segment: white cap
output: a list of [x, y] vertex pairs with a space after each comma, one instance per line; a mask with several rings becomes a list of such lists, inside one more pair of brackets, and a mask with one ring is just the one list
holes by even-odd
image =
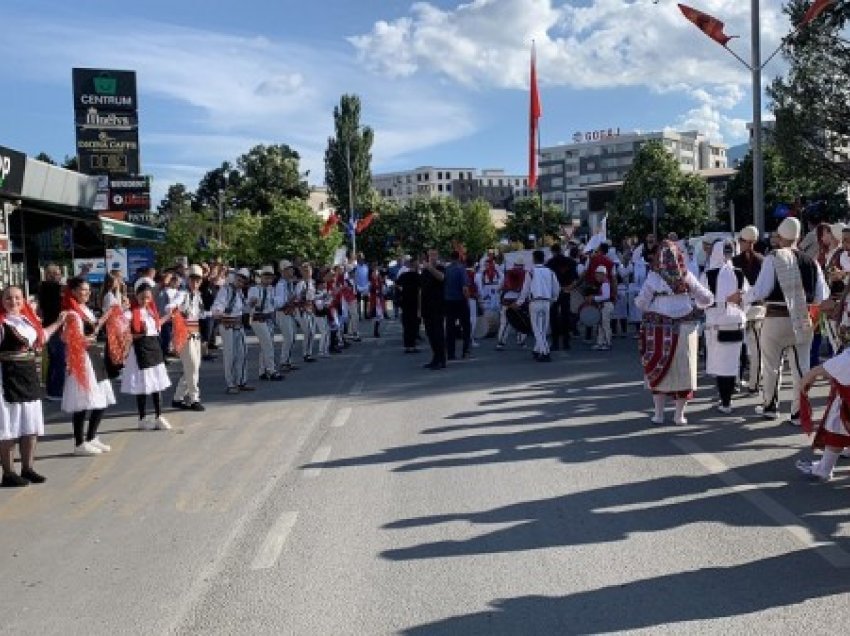
[[596, 275], [597, 274], [601, 273], [607, 275], [608, 273], [606, 266], [602, 265], [598, 265], [595, 271]]
[[251, 272], [246, 268], [241, 268], [236, 272], [238, 276], [242, 277], [249, 280], [251, 279]]
[[279, 271], [281, 271], [285, 269], [293, 267], [293, 266], [292, 262], [286, 259], [282, 259], [279, 263]]
[[757, 227], [753, 225], [750, 225], [743, 228], [739, 234], [739, 238], [746, 241], [754, 242], [758, 241], [759, 233]]
[[151, 288], [155, 288], [155, 284], [154, 280], [148, 277], [141, 277], [135, 282], [134, 287], [134, 291], [138, 291], [144, 284]]
[[785, 240], [790, 241], [795, 241], [799, 239], [801, 231], [801, 225], [799, 220], [794, 217], [788, 217], [782, 221], [777, 230], [780, 237]]
[[838, 222], [840, 223], [835, 223], [830, 226], [831, 232], [836, 241], [841, 241], [843, 232], [846, 226], [842, 223]]
[[188, 277], [203, 277], [203, 271], [200, 265], [194, 264], [189, 267], [188, 272]]
[[274, 275], [275, 273], [273, 267], [268, 265], [263, 267], [260, 271], [261, 276], [262, 275]]

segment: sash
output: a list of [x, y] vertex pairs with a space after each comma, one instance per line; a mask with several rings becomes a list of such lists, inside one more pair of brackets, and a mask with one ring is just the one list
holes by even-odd
[[640, 330], [639, 349], [641, 356], [641, 362], [647, 382], [651, 389], [655, 389], [666, 376], [670, 368], [678, 345], [680, 325], [692, 318], [691, 315], [676, 319], [654, 313], [644, 314]]

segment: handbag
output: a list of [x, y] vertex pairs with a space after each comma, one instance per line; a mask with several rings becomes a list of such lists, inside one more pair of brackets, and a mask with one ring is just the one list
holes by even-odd
[[718, 330], [717, 334], [718, 342], [727, 343], [743, 342], [744, 338], [744, 329], [735, 329], [733, 330]]

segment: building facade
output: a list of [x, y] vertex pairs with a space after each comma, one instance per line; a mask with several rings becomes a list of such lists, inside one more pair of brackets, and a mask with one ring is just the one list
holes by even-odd
[[618, 190], [642, 145], [657, 139], [675, 157], [683, 171], [697, 173], [703, 170], [727, 168], [726, 147], [712, 142], [704, 135], [696, 131], [684, 132], [667, 131], [646, 133], [620, 133], [617, 128], [589, 133], [575, 133], [573, 143], [541, 148], [539, 161], [540, 187], [544, 202], [557, 205], [574, 225], [595, 226], [604, 212], [604, 203], [610, 200], [611, 193]]
[[372, 185], [383, 198], [401, 203], [404, 203], [418, 197], [448, 197], [453, 195], [453, 182], [458, 181], [472, 180], [477, 171], [473, 168], [442, 167], [424, 166], [411, 170], [372, 175]]

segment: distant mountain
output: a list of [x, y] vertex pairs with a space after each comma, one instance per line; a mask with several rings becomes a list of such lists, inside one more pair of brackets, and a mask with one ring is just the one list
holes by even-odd
[[744, 143], [736, 146], [729, 147], [726, 152], [727, 158], [727, 165], [730, 167], [735, 167], [736, 163], [744, 158], [748, 153], [750, 149], [748, 143]]

